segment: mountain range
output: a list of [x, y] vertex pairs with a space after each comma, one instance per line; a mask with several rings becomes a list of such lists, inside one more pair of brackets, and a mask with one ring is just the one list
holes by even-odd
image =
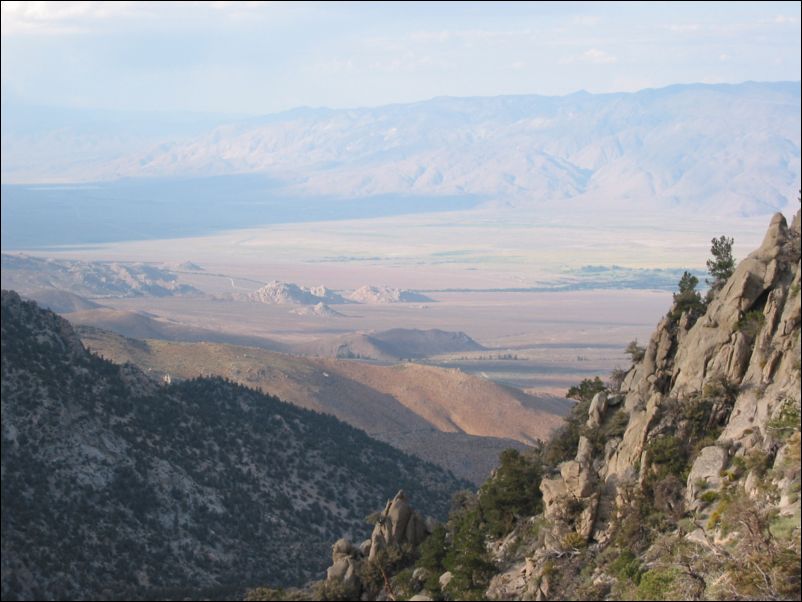
[[535, 201], [578, 199], [597, 206], [637, 201], [640, 207], [704, 206], [713, 211], [731, 214], [759, 214], [785, 208], [789, 191], [798, 188], [800, 179], [800, 82], [748, 83], [733, 85], [689, 84], [629, 93], [595, 94], [584, 92], [558, 97], [532, 95], [464, 98], [441, 97], [415, 103], [351, 109], [302, 108], [273, 115], [245, 119], [163, 138], [144, 153], [139, 146], [78, 167], [70, 160], [68, 132], [63, 140], [63, 156], [36, 168], [37, 135], [57, 145], [51, 130], [17, 128], [3, 133], [3, 155], [14, 156], [14, 166], [3, 161], [3, 183], [111, 181], [123, 178], [192, 178], [227, 175], [259, 174], [269, 179], [279, 195], [348, 198], [394, 195], [412, 197], [468, 196], [517, 204]]

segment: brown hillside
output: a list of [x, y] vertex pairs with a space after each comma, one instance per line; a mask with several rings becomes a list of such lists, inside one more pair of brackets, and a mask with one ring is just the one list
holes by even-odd
[[173, 377], [188, 378], [200, 375], [220, 375], [270, 393], [299, 406], [331, 414], [398, 448], [448, 468], [458, 475], [479, 482], [489, 473], [503, 449], [532, 443], [547, 436], [562, 420], [558, 413], [568, 408], [565, 400], [542, 400], [459, 371], [408, 364], [390, 367], [340, 360], [297, 357], [254, 348], [212, 343], [182, 343], [159, 340], [135, 341], [103, 330], [79, 328], [85, 346], [114, 361], [133, 363], [157, 376], [169, 374]]

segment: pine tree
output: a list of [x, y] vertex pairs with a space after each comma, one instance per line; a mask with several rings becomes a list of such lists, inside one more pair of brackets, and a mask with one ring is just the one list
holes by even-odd
[[712, 279], [705, 280], [711, 287], [712, 291], [717, 291], [721, 289], [734, 271], [735, 265], [735, 260], [732, 254], [733, 238], [728, 238], [722, 235], [721, 237], [712, 239], [711, 252], [712, 257], [708, 259], [706, 264]]
[[692, 322], [705, 312], [705, 305], [700, 294], [696, 289], [699, 279], [686, 270], [679, 283], [678, 292], [673, 294], [674, 307], [670, 315], [672, 320], [678, 320], [681, 315], [687, 311]]

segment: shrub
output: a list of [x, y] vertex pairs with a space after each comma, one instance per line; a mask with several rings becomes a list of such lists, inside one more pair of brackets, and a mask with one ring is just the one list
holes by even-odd
[[796, 431], [800, 430], [800, 407], [799, 402], [789, 398], [784, 398], [780, 407], [772, 419], [768, 421], [767, 428], [774, 436], [777, 440], [784, 441]]
[[441, 525], [437, 525], [429, 536], [419, 547], [419, 560], [415, 566], [425, 568], [429, 574], [424, 586], [431, 591], [435, 591], [439, 590], [439, 584], [438, 577], [445, 571], [444, 562], [448, 551], [447, 536], [447, 532], [445, 526]]
[[628, 373], [628, 371], [620, 368], [614, 368], [611, 373], [609, 379], [609, 390], [615, 392], [620, 392], [622, 384]]
[[685, 449], [685, 442], [678, 437], [674, 436], [660, 436], [650, 440], [646, 447], [648, 462], [656, 478], [661, 479], [670, 474], [682, 477], [687, 468], [687, 453]]
[[636, 556], [629, 550], [624, 550], [615, 561], [610, 564], [610, 572], [619, 579], [632, 581], [636, 584], [640, 582], [641, 576], [643, 572], [641, 566], [640, 562]]
[[706, 491], [699, 496], [699, 499], [706, 504], [711, 504], [717, 500], [719, 496], [718, 492], [712, 491]]
[[743, 333], [750, 338], [755, 338], [761, 330], [765, 322], [765, 316], [761, 310], [753, 310], [744, 314], [739, 321], [737, 325], [737, 330]]
[[699, 292], [695, 290], [699, 280], [689, 272], [685, 271], [678, 285], [678, 292], [673, 295], [674, 306], [669, 314], [669, 318], [674, 322], [678, 321], [683, 313], [688, 313], [691, 324], [696, 321], [699, 317], [705, 313], [706, 306]]
[[[570, 387], [566, 395], [567, 398], [574, 399], [581, 402], [590, 402], [596, 394], [606, 390], [606, 387], [599, 377], [595, 377], [594, 379], [584, 379], [577, 385]], [[587, 416], [587, 411], [585, 411], [585, 419]]]
[[520, 518], [532, 516], [542, 509], [542, 495], [540, 491], [540, 483], [543, 471], [540, 456], [536, 453], [525, 456], [513, 449], [503, 451], [500, 457], [500, 464], [493, 477], [484, 484], [479, 492], [479, 502], [488, 531], [493, 536], [500, 537], [510, 532]]
[[630, 355], [633, 364], [640, 362], [644, 358], [645, 354], [645, 348], [637, 344], [637, 340], [632, 340], [628, 345], [625, 350], [626, 354]]
[[637, 600], [669, 600], [680, 599], [676, 591], [681, 571], [674, 567], [653, 568], [642, 575], [637, 590]]
[[561, 543], [562, 548], [567, 551], [576, 550], [580, 550], [586, 547], [587, 542], [583, 536], [576, 532], [572, 531], [564, 536]]
[[450, 520], [453, 524], [452, 544], [446, 555], [444, 562], [445, 567], [452, 573], [453, 577], [448, 589], [451, 597], [462, 600], [481, 599], [488, 583], [495, 570], [487, 552], [485, 541], [485, 536], [480, 513], [478, 509], [473, 509], [464, 512]]

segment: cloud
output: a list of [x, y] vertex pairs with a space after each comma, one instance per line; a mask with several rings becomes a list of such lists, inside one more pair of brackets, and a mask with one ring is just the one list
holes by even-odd
[[578, 55], [567, 57], [561, 60], [560, 63], [564, 64], [579, 63], [602, 64], [611, 64], [617, 62], [617, 57], [609, 53], [597, 48], [591, 48]]
[[408, 35], [412, 41], [433, 42], [447, 42], [457, 40], [469, 42], [477, 41], [506, 39], [523, 38], [531, 36], [533, 32], [529, 29], [515, 30], [500, 30], [471, 29], [467, 30], [416, 31]]
[[790, 15], [777, 15], [772, 19], [773, 23], [783, 25], [795, 25], [799, 24], [800, 20], [798, 17]]
[[35, 2], [7, 1], [0, 4], [0, 10], [2, 14], [2, 35], [9, 35], [28, 33], [56, 34], [71, 33], [78, 33], [84, 30], [83, 24], [89, 21], [103, 20], [133, 14], [135, 2], [55, 2], [39, 1]]
[[665, 26], [665, 28], [672, 32], [677, 33], [694, 33], [702, 30], [703, 26], [698, 23], [684, 23], [680, 24], [670, 24]]
[[573, 25], [586, 26], [595, 26], [600, 24], [602, 20], [601, 17], [594, 15], [581, 15], [573, 18], [571, 21]]

